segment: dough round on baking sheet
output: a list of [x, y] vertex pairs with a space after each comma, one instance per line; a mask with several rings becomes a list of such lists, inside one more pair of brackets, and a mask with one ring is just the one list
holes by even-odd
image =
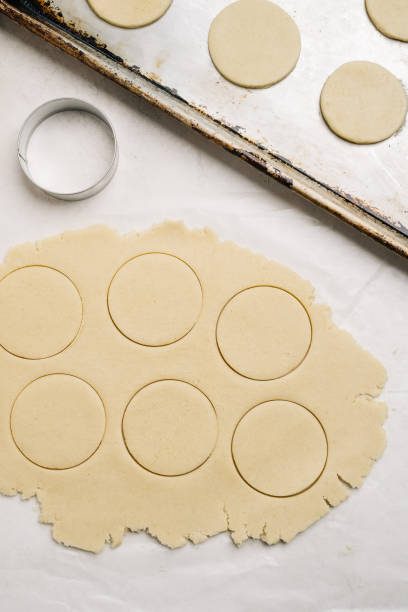
[[217, 341], [220, 352], [227, 364], [238, 373], [245, 377], [257, 380], [271, 380], [284, 376], [300, 365], [309, 350], [312, 334], [310, 320], [306, 310], [299, 300], [289, 293], [281, 289], [268, 286], [261, 286], [246, 289], [237, 294], [224, 306], [217, 324]]
[[235, 465], [240, 475], [251, 487], [264, 494], [276, 497], [286, 497], [299, 494], [313, 485], [322, 473], [327, 459], [327, 440], [322, 426], [316, 417], [304, 407], [288, 401], [270, 401], [261, 404], [247, 412], [239, 423], [235, 431], [232, 444], [232, 451]]
[[301, 40], [298, 28], [292, 18], [281, 8], [268, 0], [240, 0], [229, 5], [218, 14], [213, 21], [210, 28], [208, 42], [210, 55], [217, 70], [228, 80], [240, 86], [252, 88], [259, 88], [271, 86], [286, 77], [295, 67], [299, 58], [301, 47]]
[[87, 460], [97, 449], [101, 442], [105, 427], [105, 412], [101, 398], [91, 386], [75, 376], [63, 374], [50, 374], [35, 380], [25, 387], [15, 400], [11, 415], [10, 424], [14, 442], [25, 457], [41, 467], [60, 470], [77, 466]]
[[40, 359], [52, 356], [62, 351], [75, 339], [82, 322], [82, 301], [77, 289], [67, 276], [52, 268], [34, 265], [17, 269], [9, 274], [0, 281], [0, 345], [9, 352], [19, 357], [30, 359]]
[[359, 144], [369, 144], [382, 141], [393, 135], [404, 123], [407, 111], [407, 98], [401, 82], [391, 73], [380, 65], [365, 61], [353, 61], [343, 65], [334, 72], [327, 80], [321, 92], [320, 104], [323, 117], [331, 130], [344, 139]]
[[208, 459], [215, 445], [217, 434], [217, 421], [215, 411], [209, 399], [197, 388], [185, 382], [174, 380], [163, 380], [151, 384], [141, 389], [132, 399], [126, 409], [123, 420], [123, 437], [130, 454], [144, 468], [156, 474], [164, 476], [176, 476], [188, 473], [198, 468]]
[[386, 36], [390, 38], [406, 42], [408, 41], [408, 0], [366, 0], [366, 9], [369, 17], [377, 29]]
[[94, 12], [102, 19], [113, 25], [128, 28], [135, 28], [147, 25], [157, 20], [165, 14], [173, 0], [88, 0], [88, 3]]
[[200, 314], [202, 299], [201, 285], [194, 271], [184, 262], [176, 257], [160, 253], [149, 253], [136, 257], [122, 266], [112, 280], [108, 295], [108, 306], [113, 321], [117, 328], [129, 339], [146, 346], [161, 346], [170, 344], [182, 338], [193, 328]]

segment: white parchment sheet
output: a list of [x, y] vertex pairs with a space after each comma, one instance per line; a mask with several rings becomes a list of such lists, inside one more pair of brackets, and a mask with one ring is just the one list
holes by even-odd
[[[274, 183], [106, 80], [1, 17], [0, 22], [0, 246], [1, 256], [14, 244], [97, 223], [105, 223], [124, 231], [146, 228], [165, 219], [182, 219], [191, 227], [209, 226], [220, 235], [291, 267], [315, 284], [318, 299], [331, 305], [336, 323], [348, 330], [387, 367], [389, 379], [383, 398], [390, 406], [386, 425], [388, 444], [384, 457], [375, 465], [363, 488], [289, 544], [271, 547], [252, 541], [237, 549], [225, 533], [199, 545], [170, 552], [145, 534], [127, 534], [120, 549], [107, 549], [98, 556], [60, 546], [51, 539], [50, 527], [37, 524], [37, 501], [0, 497], [0, 610], [6, 612], [36, 611], [47, 612], [233, 612], [408, 611], [408, 263]], [[30, 186], [23, 177], [16, 159], [16, 138], [21, 123], [34, 107], [49, 99], [63, 96], [79, 96], [106, 111], [116, 128], [120, 147], [120, 162], [117, 175], [107, 189], [92, 199], [77, 203], [55, 202]]]

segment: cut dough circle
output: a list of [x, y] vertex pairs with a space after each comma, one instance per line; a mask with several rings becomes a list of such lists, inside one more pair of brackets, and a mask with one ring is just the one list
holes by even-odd
[[0, 281], [0, 345], [14, 355], [29, 359], [41, 359], [56, 355], [69, 346], [75, 338], [80, 328], [82, 320], [82, 300], [76, 288], [67, 276], [55, 269], [43, 266], [27, 266], [11, 272]]
[[171, 5], [172, 0], [87, 0], [92, 10], [103, 20], [113, 25], [126, 28], [136, 28], [150, 24], [162, 17]]
[[259, 88], [271, 86], [286, 77], [295, 67], [299, 58], [301, 47], [301, 40], [298, 28], [292, 18], [281, 8], [268, 0], [240, 0], [229, 5], [218, 14], [213, 21], [210, 28], [208, 42], [210, 55], [217, 70], [228, 80], [240, 86], [252, 88]]
[[15, 444], [24, 456], [32, 462], [44, 468], [61, 470], [74, 467], [86, 461], [98, 448], [104, 435], [105, 425], [105, 412], [101, 398], [91, 386], [75, 376], [63, 374], [50, 374], [33, 381], [20, 392], [13, 405], [10, 422], [11, 430]]
[[401, 41], [408, 42], [408, 4], [407, 0], [366, 0], [366, 9], [369, 17], [377, 29], [387, 37]]
[[322, 90], [320, 102], [322, 114], [326, 122], [333, 132], [344, 139], [359, 144], [368, 144], [382, 141], [393, 135], [404, 123], [407, 111], [407, 98], [403, 87], [399, 80], [391, 73], [380, 65], [365, 61], [354, 61], [345, 64], [340, 67], [328, 78]]
[[164, 476], [176, 476], [188, 473], [198, 468], [208, 459], [215, 445], [217, 434], [217, 421], [215, 411], [209, 399], [197, 388], [185, 382], [174, 380], [165, 380], [153, 383], [140, 390], [127, 405], [123, 420], [123, 437], [129, 452], [139, 465], [156, 474]]
[[323, 472], [327, 458], [327, 442], [325, 433], [321, 424], [311, 412], [302, 406], [288, 401], [270, 401], [261, 404], [250, 410], [240, 421], [235, 431], [232, 444], [232, 453], [237, 470], [246, 483], [261, 493], [275, 497], [287, 497], [299, 494], [312, 486]]
[[202, 301], [201, 285], [194, 271], [184, 262], [176, 257], [160, 253], [147, 253], [139, 256], [126, 263], [118, 270], [111, 283], [108, 295], [108, 306], [112, 320], [121, 333], [134, 342], [148, 346], [163, 346], [176, 342], [189, 333], [199, 318]]
[[306, 310], [299, 300], [284, 290], [269, 286], [247, 288], [234, 296], [223, 308], [217, 324], [217, 342], [221, 355], [231, 368], [243, 376], [256, 380], [272, 380], [286, 375], [300, 365], [309, 350], [312, 336], [311, 324]]

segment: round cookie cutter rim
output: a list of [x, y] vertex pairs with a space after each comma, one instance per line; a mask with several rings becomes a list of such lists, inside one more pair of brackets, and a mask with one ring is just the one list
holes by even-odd
[[[58, 199], [72, 201], [85, 199], [97, 194], [110, 182], [116, 172], [118, 161], [118, 146], [116, 134], [113, 125], [105, 114], [93, 105], [78, 98], [60, 98], [47, 101], [33, 110], [25, 120], [19, 132], [17, 149], [19, 162], [24, 173], [31, 183], [46, 193]], [[102, 120], [108, 128], [114, 145], [111, 163], [103, 175], [94, 183], [84, 189], [73, 192], [59, 192], [48, 189], [39, 183], [33, 176], [30, 171], [27, 159], [27, 151], [32, 136], [35, 130], [48, 118], [61, 112], [74, 110], [86, 112]]]

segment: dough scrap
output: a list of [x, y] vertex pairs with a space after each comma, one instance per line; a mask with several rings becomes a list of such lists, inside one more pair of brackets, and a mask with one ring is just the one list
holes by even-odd
[[323, 117], [332, 131], [345, 140], [359, 144], [370, 144], [382, 141], [388, 138], [401, 128], [405, 120], [407, 112], [407, 97], [400, 81], [391, 73], [380, 65], [365, 61], [353, 61], [343, 65], [329, 76], [321, 92], [320, 104]]
[[[73, 342], [59, 354], [46, 359], [27, 360], [0, 348], [0, 491], [7, 495], [37, 496], [41, 506], [40, 521], [53, 524], [53, 537], [59, 542], [98, 553], [108, 542], [118, 546], [126, 530], [145, 530], [172, 549], [229, 530], [236, 545], [251, 537], [270, 543], [290, 540], [350, 495], [350, 487], [359, 487], [384, 448], [386, 407], [375, 400], [386, 381], [385, 369], [346, 332], [334, 327], [327, 307], [314, 303], [312, 286], [288, 269], [228, 242], [220, 242], [210, 230], [187, 230], [182, 223], [164, 223], [145, 232], [123, 235], [101, 225], [13, 248], [0, 268], [0, 286], [14, 270], [27, 266], [48, 266], [63, 273], [76, 287], [82, 299], [84, 313], [81, 329]], [[170, 255], [189, 266], [199, 280], [202, 291], [202, 307], [196, 323], [184, 337], [166, 346], [144, 346], [128, 338], [115, 327], [108, 310], [108, 291], [113, 278], [125, 263], [152, 252]], [[263, 288], [254, 303], [248, 302], [247, 324], [256, 331], [250, 316], [260, 319], [267, 335], [277, 329], [275, 352], [284, 351], [292, 370], [272, 380], [252, 380], [227, 365], [217, 345], [217, 322], [232, 298], [251, 288]], [[298, 313], [307, 312], [311, 333], [307, 353], [300, 363], [297, 342], [280, 342], [278, 319], [285, 330], [285, 310], [268, 299], [285, 291], [302, 305]], [[234, 334], [240, 334], [240, 325], [223, 330], [230, 346], [234, 346]], [[252, 358], [262, 371], [264, 356], [260, 353]], [[49, 344], [51, 331], [44, 329], [44, 344]], [[293, 333], [306, 334], [303, 323]], [[20, 340], [17, 326], [14, 330], [15, 342]], [[265, 297], [263, 313], [259, 299]], [[307, 343], [302, 335], [302, 352]], [[195, 301], [194, 293], [185, 298]]]
[[110, 24], [125, 28], [136, 28], [150, 24], [162, 17], [171, 5], [173, 0], [88, 0], [88, 4], [95, 13], [99, 17]]
[[210, 56], [217, 70], [228, 80], [242, 87], [255, 88], [269, 87], [286, 77], [295, 67], [299, 58], [301, 47], [301, 40], [298, 28], [292, 18], [281, 8], [268, 0], [238, 0], [225, 8], [216, 16], [211, 25], [208, 40]]
[[366, 8], [369, 17], [377, 29], [387, 37], [401, 41], [408, 42], [408, 4], [407, 0], [365, 0]]

